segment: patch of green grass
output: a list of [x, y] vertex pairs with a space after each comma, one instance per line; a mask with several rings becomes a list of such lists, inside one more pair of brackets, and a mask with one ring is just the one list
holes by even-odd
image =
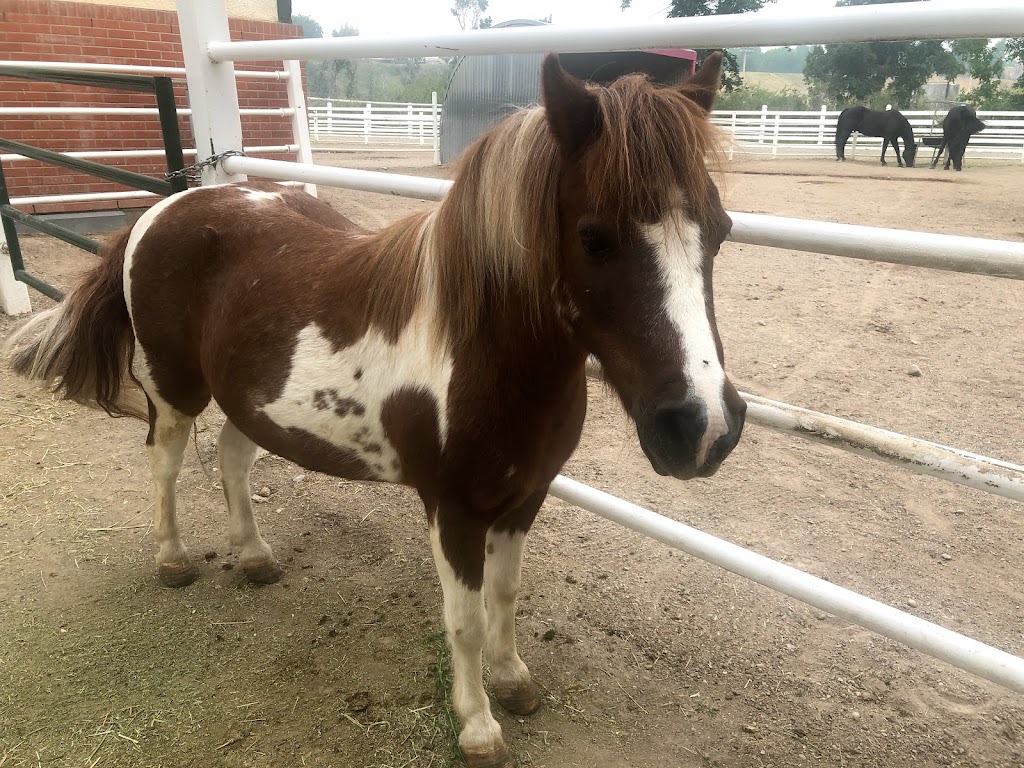
[[459, 728], [458, 719], [451, 702], [452, 674], [450, 649], [447, 643], [445, 630], [441, 630], [426, 636], [425, 640], [435, 659], [431, 669], [434, 681], [434, 696], [435, 712], [432, 725], [435, 732], [434, 743], [438, 753], [444, 756], [447, 768], [457, 768], [465, 765], [458, 743]]

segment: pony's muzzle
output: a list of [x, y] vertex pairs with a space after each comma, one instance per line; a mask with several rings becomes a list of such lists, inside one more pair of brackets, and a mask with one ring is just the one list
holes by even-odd
[[655, 471], [662, 475], [685, 479], [712, 476], [737, 444], [741, 434], [745, 418], [746, 404], [731, 385], [727, 383], [722, 402], [712, 409], [713, 417], [709, 420], [709, 406], [700, 399], [688, 397], [681, 402], [660, 403], [647, 418], [637, 420], [640, 443]]

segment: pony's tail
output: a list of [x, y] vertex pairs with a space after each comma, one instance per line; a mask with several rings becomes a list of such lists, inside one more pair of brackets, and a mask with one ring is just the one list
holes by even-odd
[[113, 236], [101, 251], [100, 261], [59, 305], [36, 316], [14, 334], [4, 345], [3, 355], [14, 372], [27, 378], [44, 382], [48, 389], [62, 398], [102, 409], [112, 416], [132, 416], [148, 421], [148, 408], [145, 396], [130, 375], [134, 347], [134, 336], [123, 291], [123, 264], [130, 230], [126, 229]]

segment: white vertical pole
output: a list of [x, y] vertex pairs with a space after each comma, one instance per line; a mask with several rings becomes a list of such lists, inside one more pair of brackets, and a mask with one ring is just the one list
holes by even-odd
[[410, 144], [413, 136], [413, 107], [411, 103], [407, 105], [407, 134], [410, 140]]
[[27, 286], [15, 278], [4, 229], [0, 225], [0, 310], [7, 315], [16, 315], [30, 313], [32, 309]]
[[372, 110], [371, 104], [367, 102], [364, 109], [363, 122], [364, 144], [368, 144], [370, 135]]
[[433, 91], [431, 96], [432, 114], [432, 132], [434, 156], [434, 164], [440, 166], [441, 162], [439, 138], [438, 103], [437, 91]]
[[767, 112], [768, 108], [767, 105], [762, 105], [760, 125], [758, 144], [764, 144], [765, 131], [767, 122]]
[[826, 122], [826, 118], [827, 106], [823, 104], [820, 110], [819, 127], [818, 144], [822, 145], [824, 141], [824, 133]]
[[855, 133], [852, 136], [852, 144], [850, 156], [851, 161], [856, 159], [857, 142], [859, 134]]
[[333, 102], [327, 102], [327, 129], [326, 127], [328, 138], [329, 138], [334, 134]]
[[778, 150], [779, 138], [781, 115], [776, 113], [774, 124], [773, 139], [773, 146], [772, 153], [773, 157], [778, 155]]
[[418, 130], [419, 144], [421, 145], [425, 144], [425, 133], [424, 129], [425, 117], [424, 112], [420, 111], [417, 114]]
[[[300, 61], [290, 60], [284, 62], [285, 67], [289, 74], [287, 83], [288, 105], [294, 110], [291, 118], [293, 135], [295, 142], [298, 146], [296, 162], [307, 164], [312, 164], [312, 156], [306, 105], [302, 82]], [[317, 197], [316, 185], [306, 183], [304, 187], [305, 191], [313, 197]]]
[[736, 135], [737, 125], [737, 113], [733, 111], [730, 121], [730, 129], [732, 136], [732, 140], [730, 143], [728, 153], [728, 158], [731, 162], [733, 160], [736, 144], [738, 143], [738, 139]]
[[[243, 147], [238, 98], [233, 66], [230, 61], [215, 63], [209, 57], [207, 47], [211, 41], [230, 42], [225, 0], [176, 0], [192, 117], [198, 159], [203, 160], [214, 154], [229, 150], [241, 151]], [[244, 175], [226, 173], [220, 164], [202, 168], [202, 184], [207, 185], [246, 180]]]

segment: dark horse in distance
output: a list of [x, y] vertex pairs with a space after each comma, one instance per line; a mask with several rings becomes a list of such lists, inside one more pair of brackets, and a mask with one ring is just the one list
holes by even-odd
[[964, 154], [971, 135], [978, 133], [985, 129], [985, 123], [978, 119], [975, 109], [968, 105], [961, 105], [951, 108], [943, 120], [942, 126], [943, 132], [942, 141], [931, 164], [931, 168], [935, 168], [944, 150], [949, 149], [943, 168], [948, 171], [951, 161], [956, 171], [961, 171]]
[[[845, 147], [850, 135], [856, 131], [863, 135], [883, 138], [881, 164], [886, 165], [885, 155], [890, 143], [892, 144], [900, 167], [913, 167], [917, 150], [912, 128], [908, 120], [897, 110], [877, 111], [860, 106], [844, 109], [838, 117], [835, 142], [837, 161], [845, 161]], [[899, 139], [903, 140], [904, 146], [902, 158], [899, 149]]]

